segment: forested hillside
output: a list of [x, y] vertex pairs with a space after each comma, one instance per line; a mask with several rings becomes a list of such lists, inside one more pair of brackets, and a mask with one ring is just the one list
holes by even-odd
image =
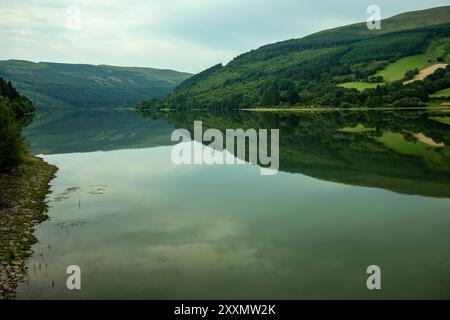
[[[427, 102], [430, 94], [449, 87], [449, 70], [441, 71], [436, 77], [404, 84], [406, 80], [411, 80], [419, 71], [414, 63], [407, 65], [406, 70], [390, 66], [403, 58], [420, 56], [420, 65], [426, 66], [441, 63], [445, 67], [449, 60], [450, 44], [450, 6], [402, 14], [382, 21], [382, 30], [369, 30], [365, 23], [357, 24], [320, 32], [300, 39], [290, 40], [265, 46], [237, 57], [226, 66], [219, 64], [192, 77], [177, 87], [175, 91], [164, 100], [154, 99], [141, 104], [138, 108], [243, 108], [266, 107], [319, 106], [346, 107], [361, 106], [371, 107], [382, 106], [420, 106]], [[392, 69], [399, 74], [396, 81], [392, 81], [384, 71]], [[363, 89], [342, 84], [349, 83], [362, 84]]]
[[7, 82], [2, 78], [0, 78], [0, 172], [15, 166], [20, 162], [27, 151], [25, 143], [21, 134], [21, 129], [26, 122], [26, 115], [33, 112], [34, 110], [30, 100], [20, 95], [12, 85], [11, 82]]
[[20, 92], [32, 99], [37, 108], [44, 107], [71, 107], [80, 108], [129, 106], [139, 101], [146, 99], [165, 96], [184, 80], [191, 76], [191, 74], [168, 70], [145, 68], [118, 67], [102, 65], [98, 66], [90, 65], [50, 63], [37, 63], [15, 60], [0, 61], [0, 76], [9, 79]]

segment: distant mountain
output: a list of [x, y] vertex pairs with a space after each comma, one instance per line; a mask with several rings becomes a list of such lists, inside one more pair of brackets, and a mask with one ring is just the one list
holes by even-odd
[[0, 76], [11, 81], [16, 88], [23, 94], [33, 100], [36, 107], [71, 107], [78, 108], [130, 106], [145, 99], [162, 97], [168, 94], [179, 84], [191, 76], [191, 74], [174, 71], [147, 68], [120, 67], [100, 65], [48, 63], [44, 62], [37, 63], [15, 60], [0, 61]]
[[[264, 46], [239, 56], [226, 65], [218, 64], [184, 81], [173, 93], [163, 100], [151, 100], [142, 104], [137, 108], [236, 108], [310, 106], [327, 106], [340, 107], [363, 106], [375, 107], [384, 105], [405, 106], [419, 106], [428, 101], [430, 94], [449, 86], [449, 71], [428, 82], [416, 81], [403, 86], [403, 82], [411, 79], [423, 68], [438, 64], [444, 67], [450, 60], [450, 6], [406, 13], [383, 20], [381, 24], [381, 30], [369, 30], [365, 22], [319, 32], [303, 38], [290, 40]], [[383, 87], [376, 91], [377, 86]]]

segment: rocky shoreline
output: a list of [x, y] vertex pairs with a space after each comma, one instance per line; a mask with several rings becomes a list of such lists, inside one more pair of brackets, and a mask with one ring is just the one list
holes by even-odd
[[17, 288], [20, 282], [24, 281], [26, 274], [26, 260], [32, 254], [31, 247], [38, 241], [34, 235], [34, 226], [48, 219], [47, 212], [48, 207], [45, 200], [50, 188], [50, 182], [55, 176], [58, 167], [46, 163], [43, 159], [28, 155], [23, 164], [10, 172], [0, 174], [0, 299], [13, 299]]

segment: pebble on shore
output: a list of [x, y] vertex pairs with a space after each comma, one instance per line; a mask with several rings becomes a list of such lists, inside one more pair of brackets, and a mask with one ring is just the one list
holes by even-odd
[[23, 164], [10, 172], [0, 173], [0, 299], [14, 299], [18, 284], [26, 279], [26, 259], [32, 254], [31, 247], [37, 240], [33, 233], [35, 225], [48, 219], [46, 197], [50, 188], [50, 182], [55, 176], [57, 170], [55, 166], [48, 164], [40, 158], [28, 155]]

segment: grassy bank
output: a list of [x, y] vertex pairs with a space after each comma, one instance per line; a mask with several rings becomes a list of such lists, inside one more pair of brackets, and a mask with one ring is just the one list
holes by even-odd
[[19, 166], [8, 172], [0, 173], [0, 299], [9, 299], [14, 297], [16, 288], [20, 282], [24, 280], [26, 273], [26, 258], [32, 254], [31, 247], [37, 240], [34, 234], [34, 227], [39, 223], [47, 219], [47, 205], [45, 200], [50, 188], [50, 181], [54, 178], [57, 168], [34, 156], [27, 155], [24, 160]]

